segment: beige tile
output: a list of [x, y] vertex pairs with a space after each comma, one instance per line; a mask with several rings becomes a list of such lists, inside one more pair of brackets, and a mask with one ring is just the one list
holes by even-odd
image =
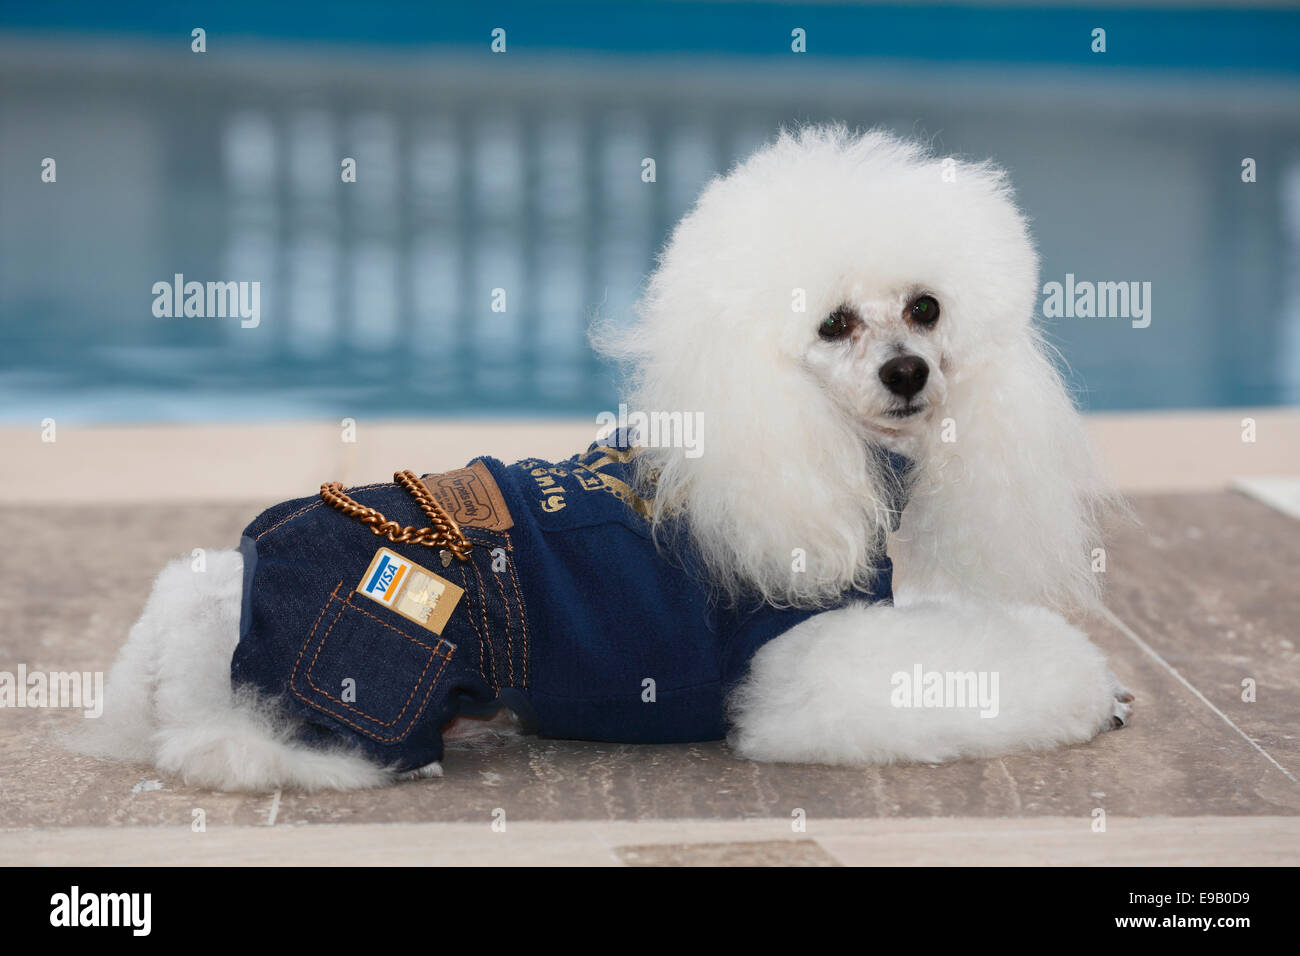
[[772, 841], [738, 841], [715, 843], [652, 844], [615, 847], [615, 854], [624, 865], [648, 867], [685, 866], [717, 867], [722, 866], [766, 867], [781, 866], [814, 867], [838, 866], [839, 862], [814, 841], [805, 839]]
[[[27, 547], [0, 550], [0, 669], [14, 673], [20, 663], [32, 671], [106, 671], [143, 605], [153, 578], [165, 561], [201, 546], [232, 546], [245, 522], [248, 506], [170, 506], [145, 511], [126, 508], [0, 508], [0, 530], [8, 540], [27, 542]], [[60, 740], [88, 723], [79, 710], [0, 709], [0, 827], [182, 823], [188, 826], [194, 809], [203, 809], [210, 821], [220, 823], [264, 822], [267, 796], [236, 796], [189, 790], [147, 768], [116, 765], [68, 752]], [[33, 567], [58, 568], [58, 573], [42, 574], [39, 587], [31, 586]]]
[[201, 425], [128, 427], [82, 427], [70, 423], [58, 426], [56, 442], [42, 443], [39, 428], [0, 428], [0, 499], [7, 503], [143, 503], [151, 505], [174, 501], [259, 500], [268, 503], [314, 493], [321, 483], [343, 472], [344, 448], [336, 426], [303, 424], [290, 427]]
[[337, 480], [349, 485], [391, 479], [394, 472], [408, 467], [418, 473], [455, 469], [481, 454], [512, 461], [531, 456], [564, 458], [588, 446], [595, 435], [594, 419], [531, 422], [455, 421], [409, 423], [357, 422], [352, 441], [345, 441], [344, 429], [337, 423], [112, 427], [58, 426], [55, 443], [42, 443], [40, 428], [0, 428], [0, 503], [146, 503], [253, 500], [268, 504], [316, 493], [323, 481]]
[[815, 837], [822, 846], [845, 865], [902, 866], [1291, 866], [1300, 860], [1300, 821], [1293, 817], [1134, 818], [1106, 816], [1104, 832], [1095, 829], [1097, 818], [1012, 820], [950, 820], [868, 821], [831, 828]]
[[[795, 861], [803, 854], [847, 863], [1296, 864], [1300, 789], [1241, 734], [1295, 773], [1300, 757], [1296, 729], [1300, 706], [1296, 623], [1300, 618], [1300, 523], [1231, 493], [1136, 497], [1143, 526], [1117, 530], [1108, 549], [1108, 595], [1116, 620], [1083, 622], [1139, 697], [1133, 725], [1079, 748], [939, 766], [856, 768], [754, 764], [734, 759], [722, 744], [650, 747], [530, 740], [503, 741], [449, 752], [445, 777], [357, 794], [223, 795], [187, 788], [146, 768], [111, 764], [67, 752], [58, 741], [83, 719], [66, 711], [0, 710], [0, 829], [0, 862], [333, 863], [575, 863], [616, 866], [629, 851], [662, 863]], [[0, 502], [41, 502], [0, 508], [0, 531], [23, 545], [0, 556], [0, 669], [105, 670], [164, 561], [198, 547], [233, 546], [242, 527], [267, 503], [311, 491], [327, 476], [351, 482], [384, 479], [398, 466], [440, 471], [487, 452], [508, 460], [534, 453], [561, 458], [590, 439], [590, 422], [360, 425], [357, 444], [343, 445], [334, 426], [62, 430], [54, 448], [24, 430], [0, 432]], [[1237, 474], [1298, 473], [1295, 412], [1258, 413], [1256, 446], [1240, 447], [1240, 414], [1093, 419], [1089, 424], [1128, 487], [1218, 487]], [[36, 590], [25, 584], [33, 565], [61, 567]], [[1240, 680], [1248, 675], [1259, 683], [1255, 704], [1240, 701]], [[207, 832], [193, 833], [194, 810], [203, 810]], [[1106, 833], [1091, 830], [1098, 809], [1107, 815]]]
[[[560, 460], [589, 445], [596, 433], [595, 417], [515, 421], [456, 419], [403, 422], [357, 420], [354, 441], [346, 443], [340, 422], [163, 425], [123, 427], [59, 424], [56, 443], [42, 443], [40, 425], [0, 428], [0, 503], [57, 502], [145, 502], [214, 500], [256, 500], [268, 503], [314, 493], [322, 482], [336, 479], [350, 484], [390, 479], [393, 472], [408, 467], [418, 472], [449, 470], [485, 453], [508, 461], [533, 456]], [[1225, 489], [1238, 476], [1300, 476], [1300, 409], [1246, 409], [1204, 412], [1089, 415], [1086, 423], [1114, 481], [1122, 490], [1138, 492]], [[1256, 442], [1243, 443], [1241, 421], [1248, 417], [1256, 422]]]
[[[359, 794], [282, 794], [276, 819], [289, 825], [437, 821], [489, 822], [499, 807], [512, 820], [587, 820], [787, 818], [800, 809], [814, 819], [929, 817], [1088, 817], [1094, 808], [1126, 816], [1300, 813], [1300, 790], [1179, 682], [1115, 627], [1102, 620], [1087, 625], [1140, 699], [1133, 726], [1083, 746], [1045, 753], [935, 766], [859, 768], [756, 764], [734, 759], [722, 743], [648, 747], [528, 739], [448, 752], [445, 777]], [[10, 539], [34, 543], [28, 550], [8, 549], [0, 559], [0, 669], [104, 670], [143, 604], [152, 576], [166, 559], [196, 546], [233, 544], [254, 506], [225, 504], [196, 506], [0, 508], [0, 527]], [[268, 818], [270, 798], [238, 798], [204, 794], [163, 779], [163, 789], [136, 789], [157, 776], [147, 768], [124, 768], [66, 754], [56, 738], [83, 719], [65, 711], [0, 711], [0, 826], [17, 827], [152, 823], [187, 824], [196, 806], [227, 822], [260, 822]], [[1166, 569], [1159, 553], [1136, 550], [1141, 541], [1119, 542], [1109, 565], [1118, 609], [1156, 640], [1165, 632], [1149, 622], [1181, 621], [1197, 594], [1173, 589], [1169, 580], [1223, 577], [1213, 566]], [[1233, 612], [1250, 654], [1276, 654], [1274, 603], [1289, 599], [1268, 591], [1267, 554], [1281, 553], [1269, 546], [1247, 567], [1259, 580], [1233, 583], [1253, 597]], [[1179, 507], [1205, 513], [1228, 506], [1221, 523], [1243, 523], [1243, 544], [1274, 532], [1261, 505], [1227, 495], [1138, 505], [1140, 512], [1178, 528]], [[1269, 746], [1285, 753], [1296, 712], [1280, 675], [1290, 658], [1275, 657], [1261, 684], [1268, 696], [1241, 718], [1258, 715]], [[1169, 657], [1192, 674], [1202, 658], [1217, 673], [1223, 647], [1190, 634], [1170, 643]], [[47, 579], [39, 591], [26, 586], [25, 570], [32, 563], [58, 562], [67, 572]], [[1232, 683], [1224, 677], [1218, 696], [1227, 708]], [[1273, 643], [1252, 644], [1248, 623]], [[1153, 601], [1123, 603], [1128, 590]]]
[[348, 469], [344, 481], [357, 484], [375, 481], [391, 481], [394, 471], [409, 468], [418, 474], [456, 469], [478, 456], [488, 455], [509, 463], [528, 457], [561, 460], [587, 448], [596, 439], [597, 427], [593, 419], [565, 419], [549, 421], [514, 422], [506, 421], [451, 421], [377, 424], [358, 432], [358, 442], [349, 447]]
[[516, 865], [576, 866], [618, 866], [613, 851], [583, 824], [527, 827], [507, 823], [505, 831], [493, 831], [488, 825], [334, 826], [210, 826], [203, 832], [196, 832], [187, 824], [164, 827], [103, 827], [0, 832], [0, 865], [225, 866], [493, 866]]
[[[1087, 416], [1087, 425], [1113, 483], [1125, 492], [1140, 493], [1223, 490], [1238, 476], [1300, 476], [1300, 410], [1290, 408], [1098, 414]], [[1249, 419], [1254, 422], [1254, 442], [1243, 441], [1243, 421]]]
[[[1119, 529], [1109, 544], [1106, 580], [1108, 604], [1119, 619], [1227, 717], [1300, 778], [1300, 522], [1237, 493], [1137, 497], [1132, 500], [1141, 525]], [[1242, 701], [1245, 680], [1256, 682], [1255, 702]]]

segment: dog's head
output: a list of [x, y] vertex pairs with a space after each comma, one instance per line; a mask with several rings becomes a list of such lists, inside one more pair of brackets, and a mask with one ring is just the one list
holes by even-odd
[[902, 580], [929, 589], [968, 589], [1060, 605], [1090, 598], [1096, 586], [1088, 564], [1100, 483], [1074, 410], [1032, 324], [1037, 290], [1037, 261], [1029, 233], [1001, 171], [991, 166], [943, 159], [882, 133], [851, 134], [842, 127], [815, 127], [781, 137], [709, 185], [675, 231], [629, 330], [598, 332], [596, 343], [634, 366], [633, 406], [644, 411], [703, 413], [703, 453], [693, 459], [672, 447], [646, 449], [646, 468], [657, 472], [659, 512], [686, 515], [692, 535], [720, 585], [732, 593], [752, 590], [777, 603], [816, 604], [867, 582], [879, 562], [881, 531], [893, 524], [891, 480], [871, 448], [878, 445], [912, 458], [911, 497], [894, 550]]

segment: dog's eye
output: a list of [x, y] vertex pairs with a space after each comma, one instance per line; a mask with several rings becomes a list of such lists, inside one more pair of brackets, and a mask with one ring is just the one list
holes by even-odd
[[913, 301], [909, 307], [908, 314], [912, 321], [925, 326], [931, 326], [938, 320], [940, 312], [939, 302], [932, 296], [923, 294]]
[[818, 332], [822, 339], [831, 340], [840, 338], [847, 334], [855, 317], [851, 310], [845, 307], [840, 307], [828, 315], [819, 326]]

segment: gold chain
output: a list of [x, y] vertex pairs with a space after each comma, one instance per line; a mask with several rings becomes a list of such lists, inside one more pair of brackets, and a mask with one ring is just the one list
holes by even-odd
[[374, 533], [397, 543], [410, 543], [443, 548], [462, 561], [468, 561], [471, 543], [460, 528], [410, 470], [394, 473], [394, 481], [410, 493], [430, 520], [431, 527], [416, 528], [386, 519], [381, 512], [361, 504], [346, 494], [340, 482], [323, 483], [320, 490], [321, 499], [350, 517], [356, 517]]

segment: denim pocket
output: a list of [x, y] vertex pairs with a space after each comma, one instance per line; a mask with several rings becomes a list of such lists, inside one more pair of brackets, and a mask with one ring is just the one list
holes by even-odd
[[359, 603], [354, 590], [340, 597], [341, 581], [316, 619], [296, 659], [290, 679], [291, 692], [312, 707], [381, 743], [401, 742], [415, 728], [457, 647], [396, 614], [385, 614], [382, 607], [372, 611]]

